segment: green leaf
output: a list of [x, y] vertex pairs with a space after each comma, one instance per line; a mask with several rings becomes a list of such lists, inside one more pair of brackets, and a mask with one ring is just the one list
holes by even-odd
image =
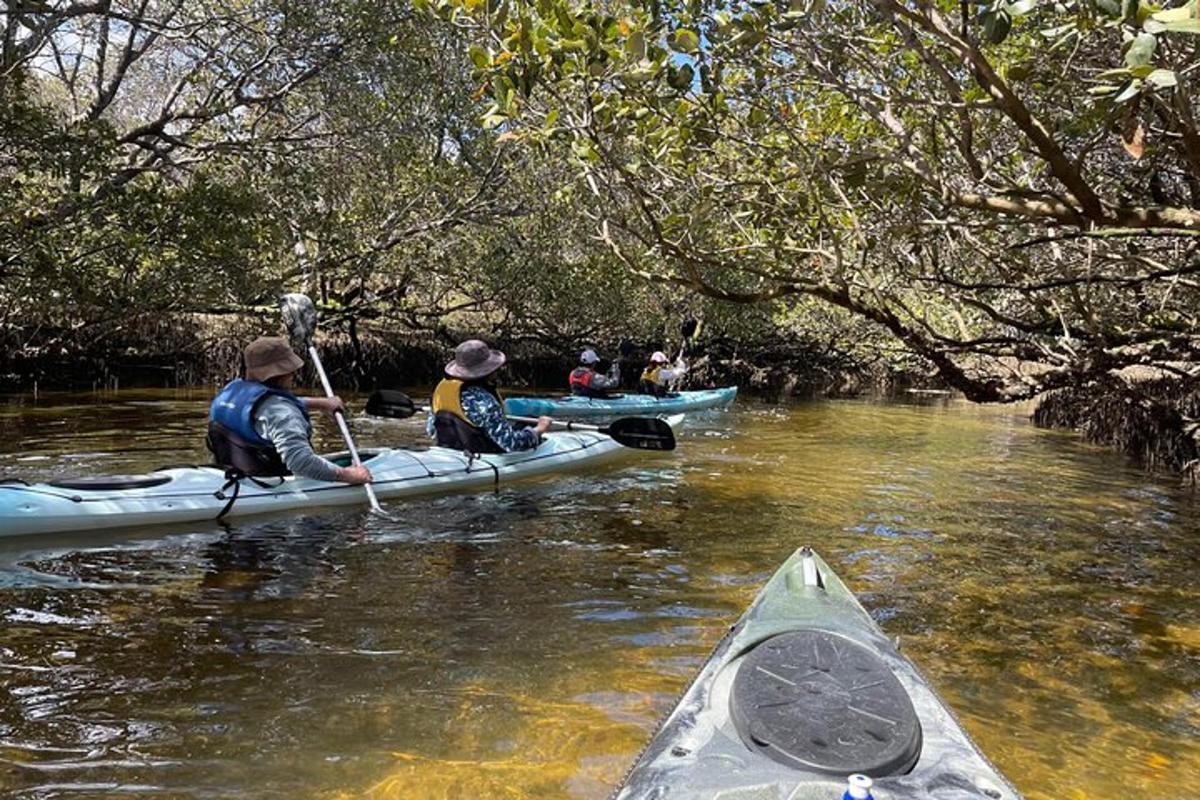
[[653, 63], [647, 60], [644, 60], [639, 62], [635, 68], [625, 72], [622, 76], [622, 80], [627, 84], [633, 86], [639, 85], [648, 81], [654, 77], [656, 70]]
[[668, 71], [668, 84], [673, 88], [681, 92], [686, 91], [691, 88], [695, 77], [695, 72], [693, 67], [688, 64], [684, 64], [678, 67], [671, 66]]
[[1155, 69], [1145, 77], [1146, 81], [1158, 88], [1170, 88], [1175, 87], [1178, 83], [1178, 76], [1174, 71], [1166, 69]]
[[985, 36], [990, 43], [997, 44], [1003, 42], [1007, 37], [1011, 29], [1012, 19], [1004, 10], [985, 14], [983, 27]]
[[1154, 35], [1146, 33], [1139, 33], [1128, 45], [1125, 55], [1125, 65], [1131, 68], [1150, 64], [1153, 58], [1157, 44], [1157, 39]]
[[1182, 6], [1157, 12], [1153, 14], [1151, 18], [1161, 23], [1183, 22], [1197, 18], [1196, 0], [1191, 0]]
[[1158, 34], [1167, 31], [1166, 25], [1152, 18], [1145, 21], [1142, 26], [1143, 31], [1150, 34]]
[[693, 31], [686, 29], [680, 29], [675, 32], [674, 39], [674, 46], [677, 50], [688, 53], [694, 53], [699, 47], [699, 36]]
[[476, 68], [482, 70], [488, 68], [492, 62], [492, 57], [483, 48], [476, 46], [469, 47], [469, 54], [472, 62]]
[[626, 50], [629, 56], [634, 60], [641, 60], [646, 58], [646, 44], [645, 35], [640, 31], [636, 31], [626, 40]]
[[1163, 24], [1167, 31], [1179, 33], [1200, 34], [1200, 19], [1190, 19], [1176, 22], [1167, 22]]

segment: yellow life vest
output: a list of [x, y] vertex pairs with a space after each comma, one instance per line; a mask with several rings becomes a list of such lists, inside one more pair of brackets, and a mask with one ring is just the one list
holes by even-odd
[[[462, 406], [461, 393], [466, 384], [461, 379], [444, 378], [435, 388], [431, 402], [437, 446], [447, 447], [471, 453], [499, 454], [504, 452], [502, 448], [490, 439], [484, 430], [469, 420]], [[503, 406], [503, 401], [498, 392], [490, 387], [472, 383], [490, 392]]]
[[461, 393], [464, 382], [456, 379], [446, 378], [437, 384], [434, 390], [431, 404], [432, 410], [435, 415], [442, 412], [446, 412], [460, 419], [473, 427], [476, 427], [467, 417], [461, 403]]
[[659, 376], [661, 371], [664, 367], [661, 365], [651, 365], [644, 370], [641, 376], [641, 380], [662, 386], [665, 382], [661, 380]]

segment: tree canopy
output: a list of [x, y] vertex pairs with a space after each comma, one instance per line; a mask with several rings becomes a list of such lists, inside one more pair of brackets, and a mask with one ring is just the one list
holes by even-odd
[[574, 0], [336, 0], [320, 4], [162, 0], [7, 2], [0, 27], [0, 332], [40, 347], [92, 341], [136, 313], [235, 312], [265, 304], [283, 287], [316, 294], [336, 323], [368, 318], [398, 329], [444, 333], [453, 325], [566, 346], [627, 336], [664, 337], [682, 317], [703, 312], [734, 339], [785, 330], [868, 356], [898, 342], [975, 400], [1018, 400], [1138, 364], [1191, 381], [1197, 354], [1197, 237], [1200, 227], [1200, 134], [1196, 127], [1197, 5], [1109, 0], [984, 2], [641, 0], [599, 3]]
[[892, 333], [974, 400], [1014, 400], [1131, 364], [1171, 368], [1196, 359], [1196, 239], [1200, 218], [1200, 140], [1195, 122], [1196, 6], [1108, 0], [1069, 2], [751, 2], [653, 0], [620, 4], [436, 0], [429, 12], [479, 32], [473, 65], [490, 90], [489, 123], [535, 148], [567, 143], [593, 202], [597, 228], [614, 255], [635, 273], [736, 303], [768, 302], [801, 294], [837, 306]]

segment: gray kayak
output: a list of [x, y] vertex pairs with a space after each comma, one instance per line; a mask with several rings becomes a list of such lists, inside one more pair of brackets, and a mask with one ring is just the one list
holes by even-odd
[[809, 548], [801, 548], [778, 570], [748, 610], [717, 647], [673, 711], [667, 717], [615, 796], [620, 800], [830, 800], [873, 797], [877, 800], [1013, 800], [1021, 795], [983, 755], [913, 663], [901, 655], [831, 568]]

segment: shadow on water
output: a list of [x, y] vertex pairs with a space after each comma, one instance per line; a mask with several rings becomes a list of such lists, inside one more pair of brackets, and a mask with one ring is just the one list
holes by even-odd
[[[1061, 434], [1035, 430], [1011, 411], [924, 401], [897, 405], [844, 402], [777, 408], [749, 402], [728, 414], [697, 415], [671, 457], [633, 458], [608, 470], [478, 494], [395, 503], [396, 523], [347, 510], [215, 526], [0, 544], [0, 789], [19, 798], [149, 795], [177, 797], [605, 797], [716, 640], [781, 561], [799, 544], [813, 543], [931, 678], [988, 754], [1031, 797], [1117, 798], [1168, 793], [1200, 781], [1200, 595], [1192, 575], [1200, 552], [1200, 519], [1193, 497]], [[86, 461], [90, 469], [146, 469], [160, 456], [123, 449], [135, 420], [154, 419], [139, 447], [193, 449], [204, 405], [186, 397], [127, 418], [129, 404], [121, 399], [74, 416], [73, 429], [55, 434], [54, 407], [5, 412], [0, 468], [56, 469]], [[364, 427], [380, 445], [417, 442], [419, 425]]]

